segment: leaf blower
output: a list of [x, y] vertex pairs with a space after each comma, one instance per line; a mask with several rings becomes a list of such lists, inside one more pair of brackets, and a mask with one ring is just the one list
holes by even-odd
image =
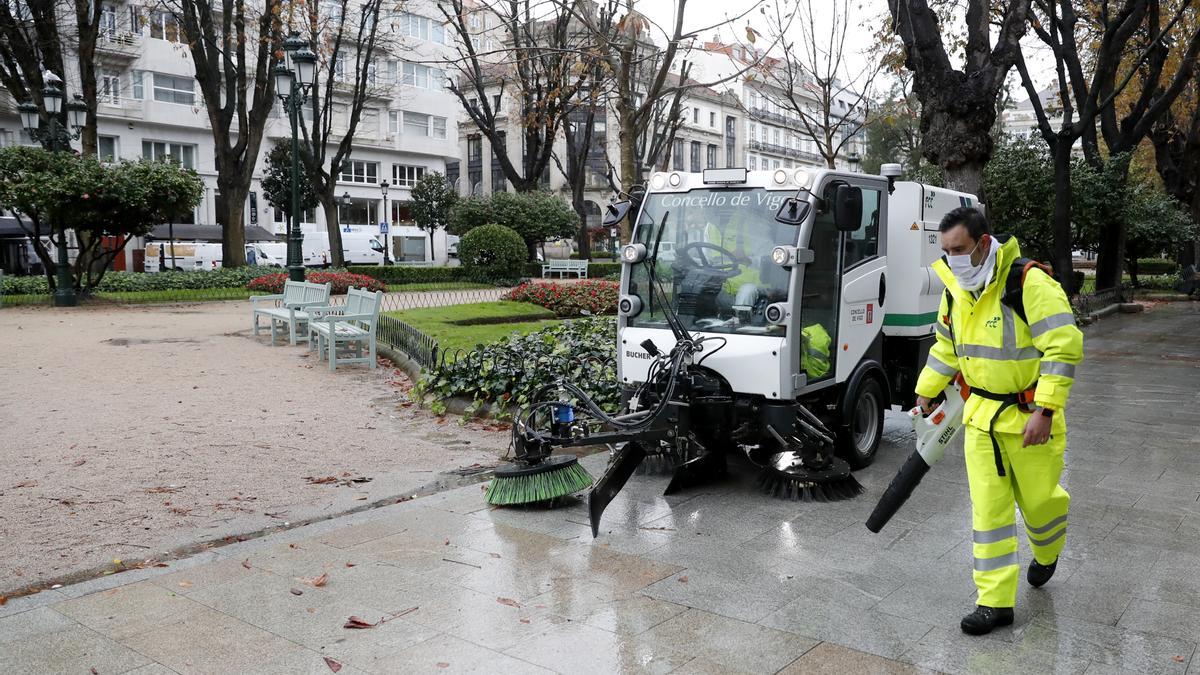
[[963, 407], [971, 391], [959, 373], [944, 390], [941, 403], [927, 416], [918, 406], [907, 412], [916, 433], [916, 449], [909, 457], [886, 489], [866, 523], [867, 528], [874, 533], [879, 533], [911, 495], [931, 467], [943, 458], [946, 448], [963, 428]]

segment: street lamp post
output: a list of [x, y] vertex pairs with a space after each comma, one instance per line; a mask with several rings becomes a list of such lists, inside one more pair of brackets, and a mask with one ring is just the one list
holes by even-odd
[[852, 150], [847, 159], [848, 159], [849, 167], [851, 172], [858, 172], [861, 160], [861, 158], [856, 150]]
[[[60, 120], [65, 95], [61, 86], [62, 80], [50, 71], [45, 71], [44, 78], [46, 85], [42, 92], [42, 108], [31, 101], [22, 102], [18, 107], [22, 125], [32, 139], [41, 143], [46, 150], [53, 152], [71, 150], [70, 143], [81, 136], [86, 120], [88, 109], [80, 96], [76, 95], [73, 101], [66, 105], [68, 116], [68, 125], [64, 126]], [[77, 306], [78, 300], [70, 268], [65, 226], [60, 222], [55, 225], [57, 232], [56, 288], [54, 295], [54, 305], [58, 307]], [[44, 129], [41, 122], [43, 115], [47, 120]]]
[[309, 48], [308, 42], [301, 38], [298, 31], [294, 31], [283, 42], [283, 49], [290, 65], [280, 62], [273, 71], [276, 85], [276, 93], [288, 115], [291, 135], [291, 216], [288, 235], [287, 263], [290, 281], [304, 281], [305, 273], [302, 258], [302, 247], [300, 189], [300, 164], [298, 135], [301, 107], [308, 99], [308, 93], [314, 81], [317, 57]]
[[384, 265], [390, 265], [389, 249], [390, 233], [388, 193], [389, 187], [388, 181], [384, 180], [380, 185], [384, 203], [384, 214], [383, 225], [381, 234], [384, 234]]

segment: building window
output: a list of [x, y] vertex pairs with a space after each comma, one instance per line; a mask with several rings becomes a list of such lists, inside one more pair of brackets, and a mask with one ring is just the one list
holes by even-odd
[[388, 111], [388, 132], [391, 134], [396, 134], [400, 133], [400, 121], [401, 111]]
[[445, 85], [445, 72], [441, 69], [413, 63], [404, 62], [402, 70], [402, 84], [424, 89], [437, 89]]
[[367, 183], [372, 184], [378, 182], [378, 162], [373, 162], [352, 160], [346, 162], [343, 166], [339, 179], [341, 182], [356, 183]]
[[469, 162], [477, 162], [481, 161], [482, 149], [482, 140], [480, 136], [475, 135], [468, 138], [468, 158]]
[[675, 139], [673, 145], [671, 168], [675, 170], [682, 170], [684, 163], [684, 142], [680, 139]]
[[700, 110], [698, 107], [693, 107], [693, 113], [692, 118], [693, 124], [699, 124]]
[[101, 161], [113, 162], [116, 161], [119, 155], [117, 148], [117, 137], [113, 136], [98, 136], [97, 141], [97, 155]]
[[773, 132], [774, 145], [779, 146], [781, 145], [781, 131], [779, 128], [775, 128]]
[[183, 167], [189, 169], [195, 169], [195, 161], [196, 147], [192, 145], [166, 142], [142, 140], [142, 157], [150, 160], [172, 160], [177, 162]]
[[378, 204], [376, 199], [351, 199], [349, 205], [338, 203], [338, 215], [339, 223], [346, 225], [373, 225], [378, 222], [376, 217]]
[[748, 160], [748, 170], [757, 170], [757, 158], [753, 155], [749, 155]]
[[714, 144], [709, 144], [707, 147], [706, 163], [705, 168], [716, 168], [717, 164], [717, 146]]
[[154, 73], [153, 77], [154, 89], [154, 100], [161, 102], [189, 105], [195, 105], [193, 78], [183, 77]]
[[701, 143], [698, 141], [692, 141], [690, 145], [690, 171], [693, 173], [699, 173], [701, 170]]
[[735, 159], [736, 135], [737, 122], [735, 117], [731, 116], [727, 116], [726, 120], [725, 139], [725, 145], [726, 167], [733, 167]]
[[171, 12], [159, 10], [151, 13], [148, 19], [150, 37], [175, 42], [180, 42], [182, 31], [177, 18]]
[[712, 129], [716, 127], [716, 112], [710, 112], [709, 117], [709, 125]]
[[118, 73], [110, 71], [99, 71], [97, 78], [97, 102], [103, 104], [116, 106], [120, 104], [120, 94], [121, 90], [120, 77]]
[[403, 113], [404, 123], [403, 133], [406, 135], [417, 136], [424, 136], [428, 137], [430, 134], [430, 115], [414, 112], [406, 111]]
[[392, 166], [393, 181], [394, 185], [404, 187], [412, 187], [421, 179], [425, 176], [426, 171], [426, 167], [421, 166], [401, 165], [397, 164]]
[[447, 120], [445, 117], [433, 116], [432, 118], [433, 137], [439, 139], [446, 139], [447, 135]]
[[135, 70], [131, 72], [132, 88], [131, 86], [132, 95], [135, 100], [144, 100], [144, 85], [143, 87], [144, 72], [140, 70]]

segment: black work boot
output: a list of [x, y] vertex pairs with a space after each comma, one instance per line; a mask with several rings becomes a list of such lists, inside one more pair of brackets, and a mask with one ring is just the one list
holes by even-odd
[[972, 635], [983, 635], [989, 633], [996, 627], [1011, 625], [1014, 620], [1014, 613], [1012, 608], [995, 608], [980, 605], [976, 607], [975, 611], [963, 618], [960, 625], [963, 632]]
[[1027, 581], [1034, 587], [1040, 587], [1047, 583], [1052, 577], [1056, 569], [1058, 558], [1049, 565], [1042, 565], [1035, 560], [1031, 562], [1027, 572]]

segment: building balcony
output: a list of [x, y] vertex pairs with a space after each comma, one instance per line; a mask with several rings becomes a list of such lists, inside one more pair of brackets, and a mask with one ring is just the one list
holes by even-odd
[[824, 163], [824, 158], [819, 154], [791, 148], [785, 146], [753, 140], [746, 143], [747, 150], [778, 155], [794, 159], [820, 163]]
[[772, 122], [783, 126], [790, 129], [797, 129], [801, 127], [801, 121], [799, 117], [786, 115], [761, 108], [754, 107], [749, 110], [750, 114], [757, 119]]
[[143, 37], [139, 34], [126, 31], [101, 31], [97, 39], [96, 48], [96, 53], [99, 58], [117, 62], [131, 62], [141, 55], [143, 43]]

